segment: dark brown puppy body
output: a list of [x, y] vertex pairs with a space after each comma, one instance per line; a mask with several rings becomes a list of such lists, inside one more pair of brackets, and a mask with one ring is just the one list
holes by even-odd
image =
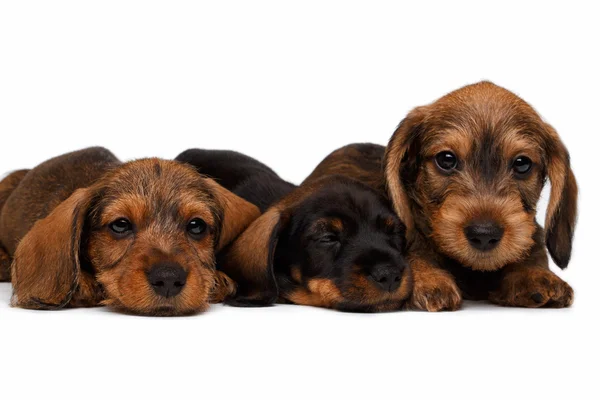
[[234, 291], [234, 284], [224, 275], [215, 271], [215, 252], [233, 240], [259, 213], [256, 207], [226, 190], [210, 179], [202, 177], [193, 169], [173, 161], [150, 159], [121, 163], [112, 153], [102, 148], [90, 148], [54, 158], [29, 171], [15, 172], [0, 182], [0, 236], [3, 279], [7, 279], [12, 260], [13, 305], [27, 308], [48, 309], [106, 304], [135, 313], [155, 315], [171, 315], [192, 313], [206, 309], [210, 300], [217, 301]]
[[[208, 174], [237, 194], [260, 206], [264, 212], [225, 252], [219, 261], [220, 267], [238, 283], [238, 294], [230, 302], [237, 305], [267, 305], [277, 301], [331, 308], [342, 310], [368, 312], [400, 309], [410, 294], [412, 279], [402, 256], [403, 227], [386, 201], [376, 190], [352, 177], [343, 169], [330, 168], [325, 160], [306, 181], [297, 188], [278, 177], [272, 170], [255, 160], [238, 153], [200, 150], [188, 150], [176, 159], [196, 166], [200, 172]], [[360, 166], [353, 167], [356, 160], [346, 159], [345, 166], [356, 171]]]
[[[452, 92], [430, 105], [416, 108], [400, 123], [387, 148], [384, 161], [387, 190], [399, 217], [405, 222], [411, 243], [410, 258], [415, 284], [412, 300], [414, 307], [430, 311], [455, 310], [460, 306], [462, 298], [488, 299], [500, 305], [530, 307], [563, 307], [571, 305], [573, 292], [569, 285], [549, 270], [545, 245], [558, 266], [565, 269], [569, 261], [576, 216], [577, 186], [569, 164], [568, 153], [554, 129], [542, 120], [531, 107], [516, 95], [489, 82], [482, 82]], [[547, 177], [553, 185], [544, 230], [535, 221], [536, 205]]]

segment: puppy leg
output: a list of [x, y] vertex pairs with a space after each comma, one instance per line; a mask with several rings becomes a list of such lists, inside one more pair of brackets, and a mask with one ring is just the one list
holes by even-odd
[[460, 308], [462, 301], [461, 293], [451, 274], [443, 270], [438, 268], [431, 263], [424, 259], [416, 257], [409, 260], [413, 275], [414, 285], [409, 308], [423, 310], [432, 312], [443, 311], [454, 311]]
[[561, 308], [570, 306], [573, 302], [574, 294], [573, 289], [564, 281], [546, 267], [529, 265], [515, 265], [507, 267], [500, 283], [500, 288], [490, 294], [490, 301], [503, 306], [522, 307], [538, 308], [538, 307]]
[[68, 308], [91, 307], [101, 306], [105, 296], [101, 286], [97, 281], [94, 276], [84, 272], [81, 272], [78, 281], [78, 285], [72, 296], [70, 301], [67, 306]]
[[223, 302], [226, 298], [234, 295], [237, 290], [237, 286], [235, 282], [225, 274], [220, 271], [216, 271], [215, 281], [215, 285], [211, 294], [210, 303], [219, 303]]
[[4, 248], [0, 244], [0, 282], [6, 282], [10, 281], [10, 267], [12, 260], [11, 258]]
[[494, 303], [505, 306], [538, 308], [543, 307], [561, 308], [571, 306], [574, 295], [573, 289], [569, 285], [550, 270], [548, 266], [548, 258], [542, 241], [538, 241], [532, 250], [531, 254], [525, 261], [504, 267], [498, 289], [490, 293], [489, 300]]

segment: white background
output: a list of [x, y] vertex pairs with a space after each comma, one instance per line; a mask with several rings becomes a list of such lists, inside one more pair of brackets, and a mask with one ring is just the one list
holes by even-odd
[[37, 398], [303, 398], [529, 398], [598, 399], [599, 317], [598, 205], [599, 115], [598, 13], [590, 3], [571, 1], [562, 5], [503, 1], [497, 6], [482, 2], [396, 2], [286, 2], [110, 1], [93, 2], [79, 1], [16, 1], [0, 3], [0, 174], [19, 168], [32, 167], [50, 157], [91, 145], [105, 145], [124, 160], [148, 156], [171, 158], [190, 147], [240, 150], [267, 163], [287, 179], [299, 183], [327, 153], [347, 143], [367, 141], [385, 144], [397, 124], [412, 107], [429, 102], [465, 84], [487, 78], [514, 91], [528, 101], [557, 129], [570, 151], [581, 194], [579, 223], [572, 263], [562, 275], [577, 291], [573, 308], [564, 310], [524, 310], [469, 303], [460, 312], [435, 314], [419, 312], [359, 315], [298, 306], [278, 306], [266, 309], [239, 309], [217, 305], [204, 315], [182, 318], [150, 318], [127, 316], [104, 309], [40, 312], [9, 308], [10, 284], [0, 284], [0, 397], [4, 399]]

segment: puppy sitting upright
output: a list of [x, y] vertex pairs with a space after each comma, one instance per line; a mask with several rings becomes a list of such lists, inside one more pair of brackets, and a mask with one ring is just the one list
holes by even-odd
[[[402, 256], [403, 227], [381, 194], [367, 185], [358, 181], [342, 169], [330, 168], [327, 158], [299, 188], [285, 182], [270, 169], [259, 162], [242, 154], [227, 151], [187, 150], [176, 159], [192, 164], [202, 173], [207, 174], [237, 194], [260, 207], [264, 212], [220, 257], [219, 266], [238, 283], [238, 293], [229, 303], [244, 306], [258, 306], [271, 304], [278, 301], [350, 311], [369, 312], [396, 310], [402, 308], [409, 295], [412, 284], [411, 275]], [[352, 171], [370, 167], [352, 164], [357, 160], [345, 159], [345, 166]]]
[[12, 259], [13, 305], [26, 308], [52, 309], [106, 304], [138, 314], [157, 315], [189, 314], [207, 309], [209, 301], [219, 301], [234, 291], [234, 285], [224, 274], [215, 271], [215, 252], [233, 240], [260, 213], [256, 207], [225, 189], [210, 179], [200, 176], [194, 169], [173, 161], [149, 159], [120, 163], [113, 154], [102, 148], [90, 148], [54, 158], [29, 171], [17, 171], [0, 182], [0, 263], [1, 277], [6, 280]]
[[[414, 109], [400, 124], [389, 142], [385, 156], [385, 176], [389, 195], [400, 218], [407, 226], [408, 235], [412, 242], [410, 263], [414, 276], [413, 306], [429, 311], [454, 310], [460, 306], [462, 298], [486, 299], [505, 306], [539, 307], [567, 307], [573, 302], [573, 289], [549, 270], [545, 245], [558, 267], [565, 268], [569, 262], [577, 208], [577, 187], [566, 149], [553, 128], [542, 120], [532, 107], [514, 94], [489, 82], [481, 82], [450, 93], [432, 104]], [[547, 177], [552, 185], [544, 230], [535, 221], [537, 202]]]

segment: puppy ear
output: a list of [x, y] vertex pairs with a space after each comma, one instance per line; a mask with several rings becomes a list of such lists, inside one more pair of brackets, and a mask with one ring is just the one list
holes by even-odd
[[551, 185], [551, 192], [545, 221], [546, 245], [553, 260], [562, 269], [566, 268], [570, 260], [573, 236], [577, 217], [577, 206], [578, 190], [576, 180], [571, 168], [568, 151], [559, 138], [558, 133], [547, 123], [546, 127], [550, 134], [550, 138], [547, 147], [549, 158], [547, 169]]
[[260, 214], [258, 207], [240, 197], [226, 189], [210, 178], [205, 178], [208, 184], [216, 195], [217, 199], [223, 210], [223, 217], [221, 223], [222, 224], [218, 243], [216, 248], [217, 252], [230, 243], [254, 221]]
[[77, 190], [67, 199], [61, 203], [46, 217], [36, 222], [28, 233], [23, 237], [16, 250], [12, 267], [12, 274], [13, 296], [11, 302], [13, 306], [38, 309], [56, 309], [61, 308], [68, 304], [74, 292], [77, 288], [80, 274], [80, 248], [82, 240], [84, 222], [92, 197], [93, 190], [89, 188]]
[[220, 261], [220, 268], [239, 284], [236, 296], [228, 301], [229, 304], [237, 306], [264, 306], [273, 304], [278, 298], [278, 289], [275, 277], [273, 264], [275, 251], [279, 237], [284, 225], [286, 218], [282, 217], [282, 212], [276, 207], [272, 207], [252, 223], [226, 251]]
[[388, 194], [392, 201], [395, 210], [401, 221], [405, 224], [406, 228], [407, 238], [412, 238], [414, 231], [414, 221], [412, 213], [411, 204], [406, 185], [407, 181], [416, 179], [418, 151], [418, 144], [423, 127], [423, 123], [426, 117], [425, 107], [418, 107], [409, 113], [400, 123], [391, 138], [386, 149], [384, 160], [384, 172]]

